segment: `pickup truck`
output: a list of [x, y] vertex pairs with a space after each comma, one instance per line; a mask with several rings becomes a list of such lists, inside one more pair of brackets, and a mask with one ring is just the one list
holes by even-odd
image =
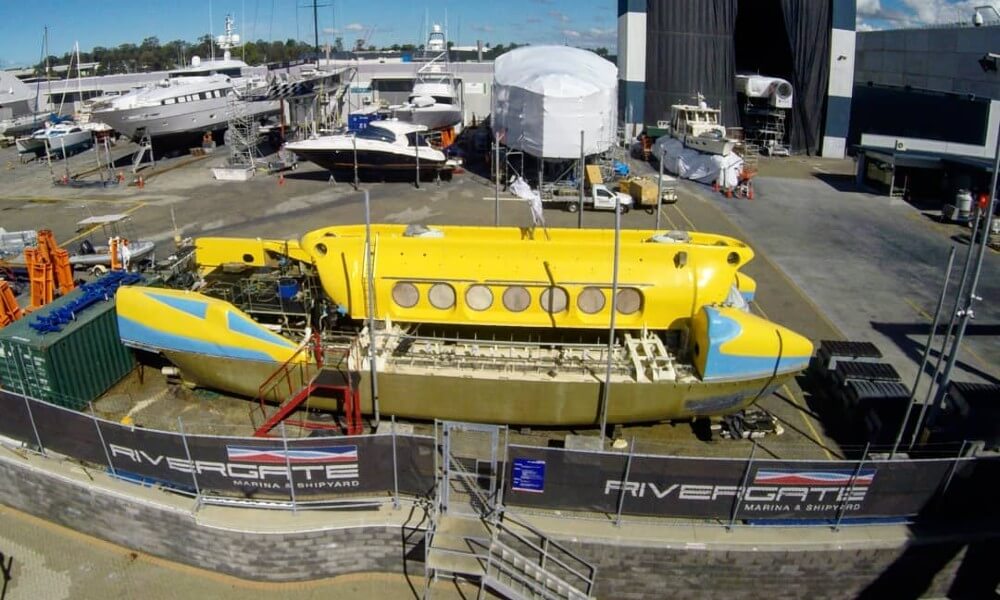
[[[629, 194], [622, 192], [614, 192], [603, 184], [589, 185], [588, 193], [584, 195], [584, 207], [596, 210], [614, 210], [616, 205], [616, 195], [620, 200], [620, 212], [625, 213], [633, 207], [633, 199]], [[572, 198], [567, 195], [555, 195], [549, 202], [559, 202], [570, 212], [575, 213], [579, 208], [578, 196]]]

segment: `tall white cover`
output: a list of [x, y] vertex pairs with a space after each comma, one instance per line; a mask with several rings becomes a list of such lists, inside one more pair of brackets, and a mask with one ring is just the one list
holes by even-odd
[[617, 66], [590, 51], [563, 46], [531, 46], [516, 49], [500, 56], [495, 62], [492, 101], [492, 124], [494, 131], [502, 134], [502, 144], [541, 158], [571, 159], [580, 157], [580, 132], [584, 131], [584, 154], [591, 155], [605, 151], [614, 144], [617, 128]]

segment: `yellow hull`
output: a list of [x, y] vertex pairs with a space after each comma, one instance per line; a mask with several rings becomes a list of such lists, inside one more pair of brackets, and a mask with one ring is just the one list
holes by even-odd
[[[378, 373], [380, 411], [382, 415], [421, 420], [444, 419], [488, 423], [546, 426], [590, 426], [600, 422], [601, 383], [596, 381], [551, 381], [461, 377], [436, 374]], [[725, 382], [614, 382], [609, 389], [608, 420], [612, 423], [635, 423], [722, 415], [737, 411], [765, 396], [792, 377], [791, 372], [776, 376]], [[180, 368], [188, 380], [201, 386], [226, 390], [256, 399], [259, 384], [274, 372], [278, 364], [215, 358], [168, 351], [165, 356]], [[360, 384], [362, 410], [366, 415], [373, 412], [369, 373], [362, 370]], [[311, 397], [307, 407], [335, 411], [339, 408], [336, 402], [327, 398]]]
[[[614, 231], [608, 230], [494, 228], [484, 227], [434, 227], [430, 236], [409, 236], [405, 225], [372, 225], [373, 301], [375, 319], [397, 322], [501, 327], [606, 329], [610, 320]], [[732, 237], [701, 233], [682, 233], [687, 241], [677, 241], [662, 232], [647, 230], [622, 230], [617, 321], [619, 328], [659, 330], [682, 327], [697, 307], [724, 301], [737, 280], [737, 271], [754, 257], [752, 249]], [[289, 257], [314, 265], [327, 295], [355, 319], [368, 318], [367, 277], [364, 225], [328, 227], [304, 235], [300, 241], [207, 238], [198, 240], [196, 260], [203, 270], [234, 263], [257, 267], [272, 264], [286, 250]]]

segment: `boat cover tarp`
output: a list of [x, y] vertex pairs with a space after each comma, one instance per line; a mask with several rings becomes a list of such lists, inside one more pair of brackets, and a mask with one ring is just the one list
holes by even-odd
[[617, 130], [617, 66], [591, 51], [563, 46], [531, 46], [516, 49], [497, 58], [494, 65], [494, 86], [492, 98], [492, 120], [494, 131], [500, 133], [505, 146], [542, 158], [565, 159], [579, 158], [581, 150], [581, 130], [584, 135], [584, 155], [603, 153], [614, 143]]
[[739, 155], [732, 153], [726, 156], [702, 153], [684, 146], [682, 142], [669, 136], [663, 136], [657, 140], [652, 149], [652, 155], [663, 162], [664, 170], [674, 174], [680, 177], [708, 184], [718, 182], [721, 187], [735, 187], [738, 183], [744, 160]]

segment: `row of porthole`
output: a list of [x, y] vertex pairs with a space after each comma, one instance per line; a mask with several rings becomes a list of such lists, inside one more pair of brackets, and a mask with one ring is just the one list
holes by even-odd
[[[538, 298], [540, 307], [550, 313], [555, 314], [566, 311], [569, 305], [569, 294], [563, 287], [551, 286], [543, 289]], [[509, 312], [519, 313], [529, 308], [532, 302], [531, 292], [523, 286], [507, 286], [501, 295], [501, 303]], [[589, 286], [583, 288], [576, 300], [577, 309], [586, 314], [596, 314], [603, 310], [607, 301], [604, 290], [597, 287]], [[474, 311], [484, 311], [492, 307], [494, 302], [494, 291], [488, 286], [477, 283], [468, 287], [465, 293], [465, 304]], [[452, 309], [455, 305], [457, 296], [454, 287], [446, 283], [435, 283], [427, 290], [427, 301], [435, 308], [442, 310]], [[420, 289], [411, 282], [397, 282], [392, 288], [392, 298], [394, 303], [403, 308], [413, 308], [420, 302]], [[642, 293], [636, 288], [623, 288], [618, 291], [617, 300], [617, 309], [619, 314], [630, 315], [639, 311], [642, 306]]]

